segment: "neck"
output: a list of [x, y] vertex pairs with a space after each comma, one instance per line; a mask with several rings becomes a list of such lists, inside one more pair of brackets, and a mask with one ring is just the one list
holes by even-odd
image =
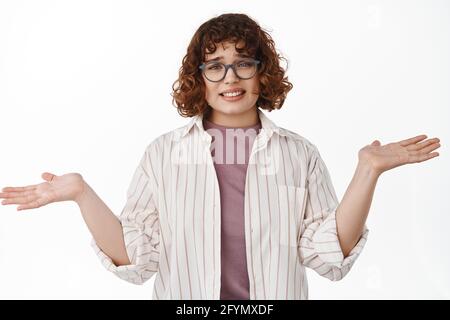
[[236, 128], [241, 127], [248, 127], [253, 126], [258, 124], [260, 120], [256, 106], [242, 113], [234, 114], [228, 114], [215, 110], [211, 108], [205, 115], [205, 119], [217, 125]]

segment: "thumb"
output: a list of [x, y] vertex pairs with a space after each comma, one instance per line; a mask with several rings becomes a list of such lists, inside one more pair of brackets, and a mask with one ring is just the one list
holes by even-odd
[[380, 146], [381, 144], [379, 140], [374, 140], [371, 145], [374, 146]]
[[45, 180], [49, 182], [53, 180], [56, 175], [53, 174], [48, 172], [43, 172], [45, 173], [42, 173], [41, 177]]

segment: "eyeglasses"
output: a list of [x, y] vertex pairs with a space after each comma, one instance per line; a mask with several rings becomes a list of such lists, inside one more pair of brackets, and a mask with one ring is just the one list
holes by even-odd
[[198, 67], [201, 69], [204, 75], [209, 81], [214, 82], [218, 82], [224, 79], [229, 68], [233, 69], [234, 74], [240, 79], [245, 80], [252, 78], [256, 74], [257, 66], [261, 61], [253, 59], [248, 58], [248, 59], [239, 60], [232, 64], [224, 64], [220, 62], [215, 61], [211, 61], [203, 64]]

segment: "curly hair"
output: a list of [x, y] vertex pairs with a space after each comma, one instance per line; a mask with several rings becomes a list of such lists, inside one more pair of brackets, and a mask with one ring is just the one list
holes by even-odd
[[191, 117], [203, 113], [208, 110], [208, 104], [205, 98], [205, 86], [199, 65], [204, 61], [205, 55], [216, 52], [216, 45], [224, 41], [230, 41], [236, 44], [242, 40], [245, 45], [241, 48], [236, 48], [237, 52], [244, 53], [261, 61], [258, 71], [259, 81], [259, 96], [256, 104], [259, 108], [271, 111], [282, 107], [288, 93], [293, 86], [285, 75], [285, 71], [280, 65], [280, 60], [287, 60], [277, 53], [274, 42], [270, 35], [248, 16], [244, 14], [227, 13], [208, 20], [199, 27], [193, 36], [188, 47], [187, 52], [182, 61], [182, 65], [179, 70], [179, 76], [172, 86], [172, 103], [177, 109], [179, 114], [184, 117]]

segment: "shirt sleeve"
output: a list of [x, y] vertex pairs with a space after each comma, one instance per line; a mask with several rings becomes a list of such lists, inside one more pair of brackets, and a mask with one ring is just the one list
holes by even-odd
[[129, 282], [136, 284], [142, 284], [153, 276], [158, 271], [159, 259], [159, 239], [160, 227], [157, 207], [156, 207], [154, 187], [155, 185], [150, 164], [150, 158], [147, 151], [142, 157], [140, 162], [134, 173], [132, 180], [127, 191], [127, 201], [119, 217], [118, 217], [121, 224], [127, 253], [131, 264], [127, 265], [116, 266], [111, 259], [97, 245], [94, 238], [92, 238], [91, 244], [101, 262], [105, 268], [120, 278]]
[[365, 224], [364, 230], [359, 240], [348, 256], [344, 258], [338, 237], [336, 221], [336, 210], [339, 203], [327, 168], [316, 146], [312, 145], [312, 150], [308, 168], [308, 175], [307, 194], [305, 214], [301, 227], [299, 246], [299, 253], [302, 263], [315, 271], [320, 275], [334, 281], [340, 280], [348, 273], [361, 252], [366, 242], [369, 230]]

